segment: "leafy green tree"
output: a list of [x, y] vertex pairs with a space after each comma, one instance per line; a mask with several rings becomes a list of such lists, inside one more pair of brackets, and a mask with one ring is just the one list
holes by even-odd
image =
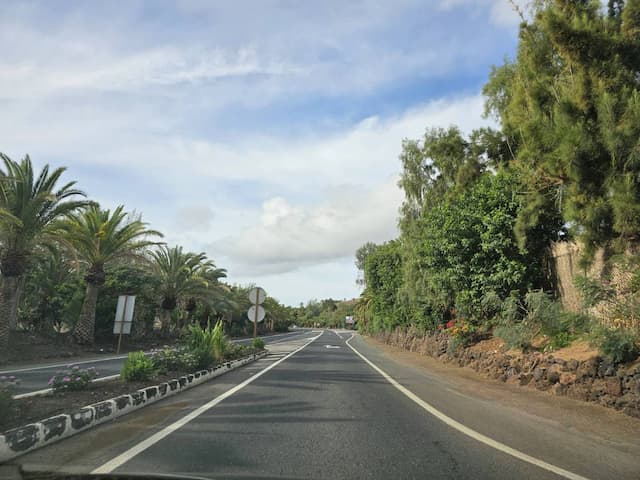
[[19, 308], [19, 322], [25, 328], [43, 335], [54, 335], [65, 332], [72, 326], [71, 319], [77, 319], [84, 297], [84, 287], [82, 277], [73, 262], [58, 249], [48, 248], [37, 251], [25, 274], [24, 281], [24, 289]]
[[157, 290], [159, 283], [155, 275], [146, 268], [145, 263], [117, 262], [105, 265], [105, 283], [101, 288], [96, 305], [95, 336], [97, 340], [112, 339], [113, 325], [119, 295], [127, 294], [136, 296], [131, 338], [143, 338], [150, 334], [153, 330], [157, 307]]
[[390, 329], [404, 321], [399, 298], [399, 293], [402, 281], [402, 259], [399, 242], [395, 240], [381, 245], [367, 258], [365, 268], [365, 276], [367, 287], [367, 293], [371, 296], [372, 330], [376, 331]]
[[526, 208], [519, 212], [517, 230], [520, 240], [527, 236], [527, 229], [543, 222], [542, 214], [552, 209], [560, 211], [575, 236], [581, 239], [587, 248], [587, 258], [601, 245], [612, 242], [623, 245], [637, 238], [640, 231], [640, 85], [638, 78], [640, 67], [640, 0], [609, 2], [608, 13], [603, 10], [599, 1], [582, 1], [550, 0], [538, 3], [532, 21], [521, 26], [517, 58], [493, 70], [485, 90], [488, 111], [499, 119], [515, 154], [512, 166], [520, 172], [527, 196]]
[[2, 273], [0, 292], [0, 361], [6, 355], [10, 329], [16, 326], [21, 280], [36, 246], [46, 239], [54, 222], [64, 216], [88, 204], [86, 200], [75, 200], [74, 198], [85, 196], [84, 192], [74, 188], [75, 182], [69, 182], [60, 186], [59, 182], [65, 168], [58, 168], [50, 172], [47, 164], [36, 177], [29, 156], [18, 162], [0, 153], [4, 168], [0, 169], [0, 213], [3, 213], [0, 228], [0, 269]]
[[160, 299], [161, 317], [164, 332], [169, 333], [172, 312], [176, 310], [180, 301], [192, 298], [202, 300], [208, 303], [218, 300], [223, 296], [223, 289], [218, 280], [226, 276], [226, 270], [216, 268], [212, 261], [208, 261], [205, 253], [198, 253], [184, 252], [181, 246], [170, 247], [162, 246], [150, 253], [151, 268], [159, 280], [160, 284], [158, 294]]
[[[517, 216], [522, 207], [522, 201], [517, 191], [518, 184], [513, 175], [503, 172], [496, 175], [486, 174], [471, 188], [424, 213], [420, 223], [422, 243], [417, 253], [424, 288], [423, 295], [427, 298], [432, 312], [442, 315], [454, 307], [478, 321], [488, 320], [484, 318], [478, 318], [483, 298], [490, 294], [496, 294], [502, 299], [507, 298], [512, 291], [524, 292], [544, 284], [546, 242], [532, 245], [532, 251], [518, 247], [514, 232]], [[547, 224], [548, 231], [539, 233], [542, 238], [550, 238], [559, 227], [559, 220]]]
[[359, 272], [359, 277], [356, 281], [357, 285], [367, 286], [364, 278], [364, 274], [366, 262], [367, 257], [377, 248], [376, 244], [372, 242], [367, 242], [357, 249], [355, 255], [355, 264]]
[[162, 233], [147, 228], [147, 224], [138, 219], [131, 219], [122, 205], [113, 210], [104, 210], [95, 204], [80, 212], [71, 214], [68, 220], [60, 225], [60, 231], [64, 236], [64, 242], [70, 246], [80, 264], [86, 266], [86, 293], [79, 319], [74, 328], [74, 336], [79, 343], [90, 343], [94, 342], [96, 306], [99, 291], [106, 281], [105, 265], [125, 260], [140, 261], [144, 259], [145, 249], [158, 243], [148, 237], [161, 237]]

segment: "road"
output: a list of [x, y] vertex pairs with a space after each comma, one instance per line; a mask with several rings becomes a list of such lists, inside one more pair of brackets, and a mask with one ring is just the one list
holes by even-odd
[[[12, 375], [19, 379], [20, 383], [13, 388], [16, 395], [34, 392], [48, 388], [48, 382], [55, 373], [63, 369], [68, 365], [78, 365], [84, 368], [94, 367], [98, 372], [98, 377], [101, 378], [119, 374], [127, 355], [106, 355], [105, 358], [94, 358], [86, 360], [80, 359], [73, 361], [51, 363], [11, 369], [0, 371], [0, 375], [8, 376]], [[268, 344], [280, 342], [288, 338], [294, 338], [303, 334], [303, 331], [299, 331], [260, 337]], [[252, 342], [252, 338], [247, 339], [233, 340], [237, 343], [248, 345]]]
[[402, 364], [352, 332], [309, 332], [270, 346], [271, 354], [258, 362], [122, 418], [13, 460], [27, 471], [55, 470], [64, 472], [185, 474], [205, 478], [306, 478], [329, 479], [355, 478], [478, 479], [638, 479], [640, 475], [640, 421], [615, 416], [598, 407], [587, 405], [590, 426], [602, 421], [601, 432], [621, 431], [616, 439], [584, 430], [573, 419], [580, 404], [567, 400], [555, 417], [544, 417], [513, 408], [499, 399], [488, 400], [460, 387], [446, 377]]

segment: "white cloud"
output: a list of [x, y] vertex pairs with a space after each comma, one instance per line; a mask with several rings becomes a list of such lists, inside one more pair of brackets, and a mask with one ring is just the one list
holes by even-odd
[[397, 177], [392, 177], [385, 182], [368, 189], [344, 186], [344, 191], [323, 199], [320, 203], [306, 208], [290, 205], [285, 199], [278, 197], [265, 201], [262, 206], [262, 220], [260, 224], [220, 240], [211, 245], [210, 249], [228, 258], [234, 265], [234, 273], [240, 275], [260, 275], [293, 271], [302, 267], [353, 256], [356, 249], [366, 241], [382, 242], [395, 237], [397, 212], [403, 196], [397, 185]]
[[228, 52], [221, 49], [203, 50], [162, 47], [116, 57], [111, 54], [97, 54], [92, 51], [86, 51], [62, 58], [56, 58], [54, 62], [22, 59], [0, 62], [0, 69], [7, 74], [0, 76], [0, 95], [10, 98], [23, 97], [35, 98], [52, 94], [77, 93], [83, 90], [128, 91], [152, 87], [165, 87], [177, 84], [207, 82], [232, 77], [240, 77], [252, 75], [290, 75], [300, 73], [302, 69], [279, 62], [260, 59], [255, 49], [247, 47]]
[[176, 226], [182, 231], [193, 232], [208, 231], [214, 218], [214, 211], [209, 205], [190, 205], [179, 208], [176, 215]]
[[[448, 14], [437, 1], [305, 3], [256, 1], [251, 8], [239, 3], [186, 0], [176, 3], [181, 9], [155, 12], [151, 19], [137, 2], [101, 7], [99, 3], [50, 7], [50, 3], [7, 5], [0, 20], [0, 150], [18, 158], [28, 151], [37, 164], [68, 165], [68, 178], [76, 178], [91, 197], [110, 207], [121, 203], [144, 213], [144, 219], [166, 234], [166, 240], [196, 251], [205, 249], [234, 281], [260, 280], [269, 291], [285, 300], [335, 296], [354, 287], [353, 251], [367, 240], [382, 242], [395, 236], [397, 211], [403, 195], [396, 187], [402, 138], [418, 138], [427, 127], [457, 125], [466, 132], [486, 122], [481, 119], [483, 100], [476, 92], [479, 76], [504, 55], [504, 29], [487, 27], [510, 23], [507, 0], [448, 0], [443, 7], [462, 9]], [[272, 111], [276, 122], [291, 124], [294, 132], [269, 130]], [[319, 293], [309, 293], [315, 283]]]
[[250, 215], [254, 223], [245, 223], [242, 228], [206, 246], [216, 257], [223, 255], [233, 275], [254, 276], [294, 271], [310, 265], [316, 265], [352, 256], [357, 248], [367, 241], [381, 242], [397, 237], [397, 212], [404, 196], [397, 186], [400, 165], [397, 158], [400, 153], [402, 138], [418, 138], [427, 127], [444, 126], [456, 123], [466, 132], [488, 122], [481, 120], [482, 98], [475, 96], [455, 100], [433, 102], [398, 117], [386, 119], [370, 118], [361, 122], [348, 131], [326, 138], [300, 140], [305, 146], [290, 143], [274, 145], [269, 149], [255, 151], [250, 149], [237, 155], [227, 166], [226, 176], [240, 176], [263, 175], [285, 192], [298, 196], [305, 193], [318, 197], [314, 202], [297, 203], [280, 194], [264, 199], [260, 210]]
[[[457, 99], [441, 99], [414, 108], [400, 115], [384, 118], [373, 116], [363, 120], [347, 130], [320, 137], [312, 135], [285, 140], [257, 135], [233, 145], [174, 136], [159, 138], [139, 139], [136, 144], [112, 147], [108, 156], [96, 155], [93, 160], [112, 164], [121, 162], [124, 166], [133, 158], [137, 159], [137, 168], [161, 169], [164, 177], [174, 186], [180, 186], [181, 181], [191, 184], [198, 179], [220, 179], [264, 182], [297, 191], [347, 182], [367, 184], [374, 180], [386, 177], [398, 171], [398, 157], [402, 139], [421, 136], [427, 127], [457, 125], [464, 131], [469, 131], [482, 123], [483, 99], [478, 94]], [[186, 163], [190, 169], [183, 168]]]
[[488, 9], [490, 13], [489, 18], [493, 25], [501, 27], [511, 27], [519, 25], [521, 19], [513, 4], [524, 14], [532, 0], [514, 0], [513, 3], [509, 0], [443, 0], [440, 5], [441, 9], [468, 8], [473, 8]]

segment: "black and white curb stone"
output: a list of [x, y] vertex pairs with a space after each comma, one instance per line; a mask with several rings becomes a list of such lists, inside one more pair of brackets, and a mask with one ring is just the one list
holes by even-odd
[[129, 394], [123, 395], [86, 406], [70, 414], [62, 414], [47, 418], [40, 421], [10, 430], [0, 435], [0, 462], [4, 462], [23, 454], [71, 436], [105, 422], [122, 416], [197, 385], [254, 361], [267, 355], [265, 351], [244, 358], [223, 363], [211, 369], [199, 371], [158, 385], [148, 387]]

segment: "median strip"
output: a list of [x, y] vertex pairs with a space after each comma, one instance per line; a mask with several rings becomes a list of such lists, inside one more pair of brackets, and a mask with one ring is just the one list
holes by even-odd
[[269, 353], [265, 351], [239, 359], [223, 363], [211, 369], [198, 371], [160, 384], [147, 387], [134, 392], [105, 400], [84, 407], [70, 414], [62, 414], [51, 417], [10, 430], [0, 436], [0, 462], [4, 462], [18, 456], [66, 438], [110, 420], [114, 419], [173, 395], [252, 362], [267, 355]]

